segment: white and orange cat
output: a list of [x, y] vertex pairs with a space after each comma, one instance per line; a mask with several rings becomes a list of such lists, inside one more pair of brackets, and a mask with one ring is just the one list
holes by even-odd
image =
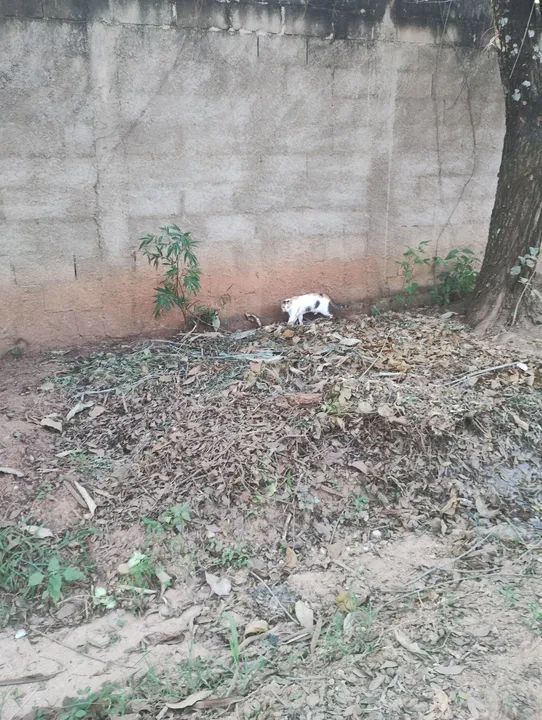
[[334, 317], [330, 311], [330, 306], [339, 307], [327, 295], [319, 293], [309, 293], [285, 299], [281, 303], [281, 307], [282, 311], [289, 314], [288, 325], [303, 324], [303, 316], [308, 313], [319, 314], [331, 319]]

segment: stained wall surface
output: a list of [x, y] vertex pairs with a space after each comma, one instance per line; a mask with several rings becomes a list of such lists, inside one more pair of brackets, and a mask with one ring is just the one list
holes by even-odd
[[[204, 301], [223, 304], [223, 317], [235, 318], [247, 311], [272, 317], [281, 296], [322, 289], [343, 303], [386, 295], [402, 284], [397, 262], [405, 248], [427, 239], [429, 253], [443, 254], [458, 244], [483, 251], [493, 201], [503, 134], [503, 99], [495, 58], [483, 50], [487, 20], [482, 11], [475, 16], [418, 17], [401, 2], [355, 0], [340, 11], [273, 2], [266, 4], [180, 0], [0, 0], [0, 350], [20, 338], [37, 348], [151, 331], [157, 327], [152, 317], [152, 298], [157, 279], [136, 250], [140, 236], [173, 221], [202, 241], [199, 252], [204, 274]], [[181, 319], [174, 315], [166, 321], [177, 326]]]

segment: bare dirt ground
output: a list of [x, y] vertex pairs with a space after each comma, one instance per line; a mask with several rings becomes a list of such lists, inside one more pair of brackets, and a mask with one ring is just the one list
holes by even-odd
[[294, 329], [277, 326], [228, 334], [185, 335], [170, 341], [138, 341], [83, 354], [74, 352], [4, 359], [0, 368], [0, 716], [6, 720], [200, 717], [403, 720], [535, 720], [542, 717], [542, 590], [541, 571], [542, 487], [542, 368], [538, 346], [527, 337], [494, 341], [477, 339], [453, 316], [393, 314], [314, 324]]

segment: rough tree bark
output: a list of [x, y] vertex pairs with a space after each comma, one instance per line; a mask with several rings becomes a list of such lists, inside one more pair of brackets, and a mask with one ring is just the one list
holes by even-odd
[[[510, 321], [523, 286], [510, 272], [518, 257], [527, 254], [529, 247], [540, 247], [542, 238], [542, 19], [539, 0], [492, 0], [497, 35], [494, 41], [498, 53], [501, 78], [505, 92], [506, 130], [495, 202], [490, 224], [488, 243], [480, 272], [467, 315], [470, 322], [479, 330]], [[530, 306], [531, 293], [525, 293], [519, 312], [525, 314]]]

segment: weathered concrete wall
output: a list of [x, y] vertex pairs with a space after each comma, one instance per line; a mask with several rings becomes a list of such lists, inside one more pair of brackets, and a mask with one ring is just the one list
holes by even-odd
[[140, 236], [172, 220], [200, 239], [206, 300], [230, 296], [223, 313], [234, 316], [247, 311], [269, 314], [281, 296], [320, 288], [347, 302], [382, 295], [400, 285], [396, 261], [405, 247], [426, 239], [441, 256], [454, 244], [483, 249], [492, 205], [503, 134], [503, 101], [495, 59], [480, 49], [488, 23], [483, 3], [454, 3], [452, 13], [442, 15], [442, 4], [406, 3], [381, 0], [354, 0], [336, 8], [291, 3], [247, 4], [209, 0], [0, 0], [0, 344], [23, 338], [35, 347], [147, 331], [157, 326], [150, 315], [155, 276], [135, 251]]

